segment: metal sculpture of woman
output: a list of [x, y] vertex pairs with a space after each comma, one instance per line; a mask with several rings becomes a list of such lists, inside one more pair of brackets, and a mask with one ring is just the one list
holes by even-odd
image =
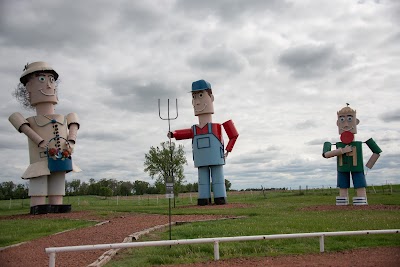
[[[8, 118], [12, 125], [20, 132], [25, 134], [28, 138], [30, 164], [22, 176], [23, 179], [29, 179], [29, 196], [31, 197], [30, 208], [30, 214], [55, 213], [69, 212], [71, 209], [71, 205], [63, 205], [63, 197], [65, 194], [65, 173], [72, 171], [77, 172], [81, 170], [72, 162], [71, 155], [75, 144], [77, 132], [79, 128], [79, 121], [78, 116], [74, 113], [69, 113], [67, 116], [56, 114], [54, 106], [58, 103], [57, 90], [57, 80], [59, 76], [57, 72], [45, 62], [36, 62], [26, 65], [20, 79], [20, 83], [14, 94], [24, 107], [36, 110], [36, 115], [26, 119], [18, 112], [14, 113]], [[46, 204], [46, 197], [48, 197], [48, 204]]]

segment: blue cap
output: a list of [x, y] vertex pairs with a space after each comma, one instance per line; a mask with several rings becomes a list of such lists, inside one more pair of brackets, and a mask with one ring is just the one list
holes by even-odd
[[204, 80], [199, 80], [192, 83], [192, 92], [197, 91], [205, 90], [207, 89], [211, 89], [211, 84], [208, 82]]

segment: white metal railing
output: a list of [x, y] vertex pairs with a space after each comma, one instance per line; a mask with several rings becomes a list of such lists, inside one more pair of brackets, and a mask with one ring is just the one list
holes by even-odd
[[247, 236], [225, 237], [191, 239], [175, 240], [153, 241], [126, 243], [100, 244], [94, 245], [71, 246], [61, 247], [54, 247], [46, 248], [45, 251], [49, 256], [49, 267], [55, 267], [56, 253], [61, 252], [69, 252], [95, 250], [115, 249], [154, 246], [166, 246], [190, 244], [214, 243], [214, 260], [219, 260], [220, 257], [219, 252], [219, 243], [222, 242], [247, 241], [256, 240], [288, 239], [294, 238], [319, 237], [320, 248], [320, 252], [324, 252], [324, 236], [342, 236], [374, 234], [396, 234], [400, 233], [400, 229], [388, 229], [386, 230], [369, 230], [351, 231], [329, 232], [300, 233], [292, 234], [281, 234], [267, 235]]

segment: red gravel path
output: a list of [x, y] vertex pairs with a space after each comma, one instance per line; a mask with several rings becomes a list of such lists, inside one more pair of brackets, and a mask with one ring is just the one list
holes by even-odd
[[[158, 215], [146, 215], [140, 214], [111, 218], [108, 223], [96, 226], [69, 231], [58, 234], [40, 238], [30, 242], [26, 243], [0, 251], [0, 267], [30, 267], [48, 266], [49, 258], [45, 252], [45, 248], [50, 247], [101, 244], [123, 242], [124, 238], [134, 233], [159, 225], [169, 224], [168, 216]], [[95, 250], [97, 251], [58, 253], [56, 256], [57, 267], [68, 266], [88, 266], [106, 251]], [[11, 216], [7, 218], [20, 219], [34, 219], [46, 217], [51, 218], [75, 218], [96, 219], [96, 217], [85, 212], [73, 212], [65, 214], [27, 215]], [[204, 215], [193, 215], [183, 216], [173, 215], [173, 221], [189, 221], [224, 218], [228, 216]]]

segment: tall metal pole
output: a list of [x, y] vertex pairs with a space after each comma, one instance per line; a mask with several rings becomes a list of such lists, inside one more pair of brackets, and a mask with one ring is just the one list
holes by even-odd
[[[173, 193], [174, 185], [173, 163], [173, 158], [172, 143], [170, 135], [169, 137], [170, 161], [170, 164], [168, 172], [168, 176], [166, 179], [166, 189], [170, 189], [172, 186], [172, 194]], [[171, 120], [175, 120], [178, 116], [178, 103], [176, 98], [176, 116], [173, 118], [170, 117], [170, 109], [169, 100], [168, 98], [167, 105], [167, 118], [164, 118], [161, 116], [160, 99], [158, 99], [159, 117], [163, 120], [168, 120], [168, 132], [171, 132], [170, 123]], [[172, 237], [172, 222], [171, 217], [172, 219], [171, 213], [171, 195], [167, 195], [167, 196], [169, 200], [169, 238], [171, 241]], [[174, 193], [172, 196], [173, 197], [174, 197]]]

